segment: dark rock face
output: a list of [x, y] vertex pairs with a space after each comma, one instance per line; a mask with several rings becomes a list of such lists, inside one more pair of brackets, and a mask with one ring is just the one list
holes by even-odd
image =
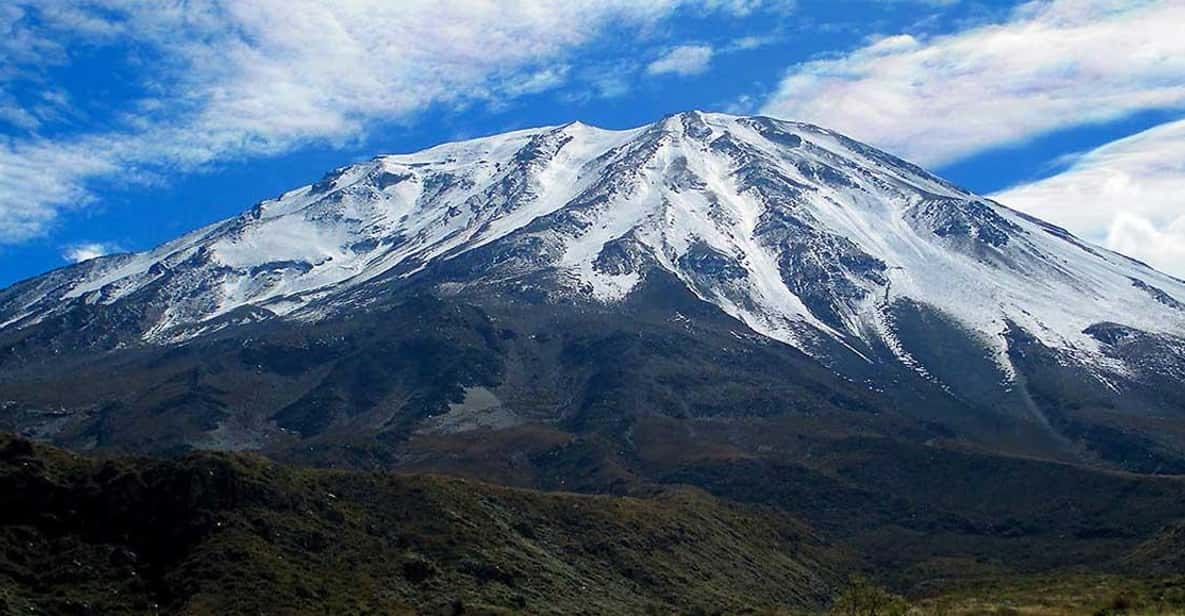
[[448, 172], [432, 172], [426, 176], [422, 183], [422, 193], [420, 198], [421, 202], [429, 203], [438, 199], [447, 192], [455, 190], [468, 190], [474, 186], [473, 180]]
[[672, 164], [666, 179], [667, 184], [676, 192], [693, 191], [701, 191], [705, 189], [707, 185], [703, 180], [688, 168], [688, 163], [686, 158], [681, 157]]
[[1160, 408], [1160, 413], [1177, 418], [1182, 417], [1181, 405], [1185, 403], [1185, 393], [1176, 384], [1185, 378], [1185, 339], [1165, 334], [1152, 333], [1113, 323], [1100, 323], [1088, 327], [1085, 332], [1103, 344], [1107, 356], [1127, 366], [1129, 373], [1122, 379], [1128, 382], [1128, 389], [1142, 392], [1141, 397], [1147, 398], [1144, 404], [1151, 408]]
[[1012, 235], [1023, 232], [1018, 225], [1005, 219], [983, 202], [937, 198], [924, 201], [916, 206], [911, 213], [911, 221], [940, 237], [956, 239], [963, 239], [998, 248], [1008, 245]]
[[1185, 304], [1173, 297], [1163, 290], [1154, 286], [1148, 284], [1140, 279], [1132, 278], [1132, 286], [1146, 292], [1158, 302], [1175, 310], [1181, 311], [1185, 311]]
[[250, 268], [249, 275], [254, 277], [271, 272], [277, 272], [285, 270], [295, 270], [304, 273], [312, 270], [313, 265], [305, 261], [300, 261], [290, 260], [288, 261], [274, 261]]
[[336, 188], [337, 181], [345, 174], [346, 168], [339, 168], [327, 174], [310, 188], [310, 192], [316, 194], [322, 194], [327, 193]]
[[803, 145], [803, 141], [800, 136], [785, 129], [784, 125], [768, 118], [762, 117], [758, 117], [747, 120], [746, 124], [755, 130], [765, 138], [771, 142], [787, 148], [797, 148]]
[[487, 212], [495, 216], [506, 214], [537, 198], [533, 182], [535, 173], [544, 166], [563, 148], [572, 140], [567, 134], [551, 132], [535, 136], [521, 149], [513, 157], [510, 168], [502, 175], [500, 180], [492, 184], [483, 192], [469, 199], [470, 208], [476, 212]]
[[414, 177], [410, 174], [400, 173], [393, 173], [385, 171], [377, 171], [372, 177], [372, 181], [375, 187], [381, 191], [396, 185], [410, 180]]
[[1128, 340], [1141, 336], [1143, 333], [1135, 329], [1114, 323], [1098, 323], [1087, 328], [1084, 332], [1103, 343], [1112, 346], [1117, 346]]
[[800, 297], [815, 316], [832, 325], [842, 325], [844, 315], [852, 313], [855, 303], [867, 298], [872, 289], [887, 284], [885, 263], [865, 253], [849, 240], [840, 236], [819, 231], [785, 210], [767, 210], [756, 228], [756, 235], [766, 244], [777, 249], [779, 270], [785, 284]]
[[593, 264], [596, 271], [611, 275], [625, 275], [635, 273], [641, 273], [655, 265], [648, 248], [643, 245], [634, 235], [630, 234], [607, 242], [601, 250]]
[[708, 137], [712, 134], [712, 130], [704, 121], [701, 115], [696, 113], [680, 114], [679, 119], [682, 124], [684, 133], [693, 139], [702, 140]]
[[747, 270], [741, 266], [737, 257], [724, 254], [701, 242], [696, 242], [680, 259], [680, 266], [698, 276], [721, 280], [744, 278], [747, 274]]

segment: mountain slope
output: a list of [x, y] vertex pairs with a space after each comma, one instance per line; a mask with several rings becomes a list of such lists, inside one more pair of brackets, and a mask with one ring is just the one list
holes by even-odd
[[[1185, 386], [1185, 283], [943, 181], [923, 170], [822, 128], [766, 118], [687, 112], [633, 130], [611, 131], [575, 124], [509, 133], [356, 164], [146, 253], [100, 258], [20, 283], [0, 293], [0, 392], [11, 402], [8, 426], [59, 433], [61, 420], [44, 421], [47, 406], [91, 414], [84, 432], [96, 443], [94, 416], [176, 416], [182, 444], [194, 445], [237, 430], [236, 442], [266, 445], [287, 439], [282, 430], [313, 438], [336, 426], [407, 437], [440, 412], [474, 409], [466, 391], [497, 400], [478, 412], [495, 425], [541, 423], [575, 430], [610, 425], [623, 438], [633, 415], [690, 412], [699, 402], [650, 369], [671, 360], [694, 337], [723, 335], [746, 357], [760, 349], [804, 378], [765, 373], [712, 411], [749, 417], [755, 406], [799, 414], [801, 400], [833, 419], [854, 407], [877, 409], [877, 433], [891, 435], [901, 421], [914, 422], [903, 438], [942, 439], [996, 451], [1151, 472], [1185, 472]], [[463, 336], [481, 340], [464, 366], [416, 362], [424, 349], [404, 346], [393, 364], [332, 355], [360, 350], [321, 338], [292, 341], [293, 332], [321, 323], [323, 332], [347, 331], [372, 318], [416, 318], [405, 308], [424, 295], [475, 313]], [[293, 397], [258, 395], [250, 405], [231, 393], [255, 378], [240, 355], [232, 374], [182, 374], [180, 346], [235, 340], [247, 347], [262, 338], [305, 356]], [[607, 333], [622, 319], [640, 319], [633, 332], [685, 338], [642, 353], [635, 373], [610, 375], [590, 363], [573, 335], [595, 325]], [[71, 362], [104, 361], [65, 379], [76, 384], [101, 382], [112, 357], [163, 362], [150, 368], [129, 359], [144, 384], [133, 392], [72, 391], [60, 380], [45, 394], [46, 377]], [[721, 345], [684, 364], [684, 379], [732, 353]], [[559, 351], [519, 339], [496, 340], [504, 334], [559, 335]], [[529, 364], [547, 378], [536, 383], [521, 374]], [[341, 418], [369, 417], [364, 427]], [[541, 332], [543, 322], [566, 330]], [[539, 391], [549, 403], [532, 406]]]
[[630, 292], [650, 267], [676, 273], [696, 293], [773, 338], [808, 347], [817, 330], [847, 342], [893, 341], [883, 308], [902, 298], [927, 304], [957, 319], [997, 350], [1002, 369], [1009, 370], [1001, 333], [1012, 323], [1049, 345], [1099, 357], [1099, 341], [1083, 330], [1122, 317], [1124, 325], [1159, 334], [1185, 334], [1185, 283], [1073, 238], [1068, 233], [972, 195], [905, 163], [815, 126], [691, 111], [636, 130], [608, 131], [577, 124], [523, 131], [437, 147], [412, 155], [387, 156], [336, 171], [319, 182], [257, 205], [242, 216], [207, 227], [144, 254], [106, 257], [18, 285], [4, 294], [2, 323], [10, 327], [36, 323], [79, 303], [109, 305], [147, 304], [141, 335], [152, 342], [194, 336], [214, 319], [249, 308], [241, 318], [291, 314], [311, 319], [326, 309], [317, 302], [384, 276], [411, 279], [459, 260], [484, 268], [465, 272], [464, 284], [507, 284], [505, 279], [555, 269], [556, 291], [611, 302]]
[[641, 498], [546, 494], [442, 477], [317, 471], [280, 466], [249, 455], [197, 454], [174, 460], [126, 459], [92, 460], [0, 434], [0, 613], [202, 614], [253, 613], [533, 613], [724, 612], [817, 605], [828, 597], [851, 558], [788, 516], [771, 510], [726, 504], [696, 490], [678, 489]]

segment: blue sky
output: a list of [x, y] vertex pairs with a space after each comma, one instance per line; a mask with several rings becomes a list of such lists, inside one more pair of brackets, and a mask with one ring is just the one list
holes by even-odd
[[632, 127], [689, 108], [767, 115], [816, 122], [914, 160], [975, 191], [1057, 222], [1086, 237], [1185, 277], [1185, 39], [1177, 31], [1185, 20], [1185, 0], [1041, 0], [1034, 2], [950, 0], [576, 0], [561, 3], [404, 0], [400, 2], [283, 0], [136, 3], [130, 0], [8, 0], [0, 15], [0, 286], [103, 252], [144, 250], [196, 227], [236, 214], [258, 201], [315, 180], [332, 168], [382, 153], [413, 151], [440, 142], [575, 119], [609, 128]]

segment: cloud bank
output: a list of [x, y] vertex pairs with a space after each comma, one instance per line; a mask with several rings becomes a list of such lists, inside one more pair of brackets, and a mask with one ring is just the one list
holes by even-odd
[[1065, 172], [1044, 180], [1010, 189], [992, 196], [1001, 202], [1061, 225], [1117, 251], [1142, 260], [1163, 271], [1185, 278], [1185, 120], [1172, 122], [1106, 145], [1083, 155]]
[[1037, 135], [1077, 125], [1109, 121], [1144, 109], [1185, 108], [1185, 37], [1180, 33], [1185, 20], [1185, 2], [1146, 0], [1042, 0], [1021, 5], [1005, 23], [986, 25], [944, 36], [920, 38], [905, 34], [883, 38], [846, 55], [808, 62], [791, 68], [761, 111], [765, 114], [821, 124], [924, 164], [942, 164], [985, 149], [1020, 142]]
[[707, 70], [712, 58], [714, 51], [712, 47], [704, 45], [684, 45], [672, 49], [662, 56], [648, 65], [647, 72], [654, 75], [663, 74], [675, 74], [685, 76], [700, 74]]
[[[573, 0], [562, 2], [455, 0], [343, 0], [327, 3], [316, 0], [259, 0], [251, 2], [137, 2], [133, 0], [17, 0], [0, 8], [0, 121], [25, 132], [24, 136], [0, 138], [0, 243], [12, 243], [44, 234], [62, 210], [90, 204], [94, 180], [139, 183], [197, 169], [209, 163], [284, 152], [316, 142], [340, 145], [360, 138], [377, 122], [399, 122], [435, 105], [462, 107], [478, 103], [498, 104], [560, 85], [568, 76], [568, 56], [608, 33], [629, 29], [645, 30], [689, 5], [699, 12], [747, 14], [763, 4], [757, 0]], [[43, 130], [53, 119], [53, 106], [23, 104], [10, 94], [10, 86], [23, 81], [55, 99], [49, 69], [69, 65], [73, 48], [117, 48], [138, 71], [137, 97], [100, 129], [60, 134]]]

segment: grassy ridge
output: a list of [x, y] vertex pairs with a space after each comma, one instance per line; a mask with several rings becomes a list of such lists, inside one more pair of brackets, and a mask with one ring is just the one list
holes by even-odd
[[[1104, 573], [1101, 566], [1028, 575], [949, 578], [934, 584], [907, 584], [913, 596], [904, 599], [866, 582], [846, 584], [847, 573], [877, 561], [827, 542], [803, 524], [775, 509], [731, 504], [694, 489], [657, 490], [648, 497], [595, 496], [517, 489], [429, 474], [407, 475], [307, 469], [277, 464], [256, 455], [197, 453], [174, 459], [90, 458], [0, 434], [0, 614], [409, 614], [590, 613], [918, 616], [1162, 616], [1185, 613], [1185, 578], [1179, 570], [1185, 543], [1179, 525], [1171, 525], [1122, 557], [1127, 575]], [[875, 577], [893, 583], [902, 571], [878, 570]]]
[[1185, 614], [1185, 575], [1154, 578], [1138, 578], [1077, 572], [1064, 572], [1019, 578], [977, 580], [965, 582], [938, 595], [914, 601], [911, 609], [920, 615], [967, 616], [1178, 616]]
[[844, 552], [821, 541], [799, 522], [777, 512], [726, 504], [695, 490], [673, 490], [642, 498], [541, 493], [430, 475], [397, 475], [300, 469], [275, 464], [257, 456], [200, 453], [173, 460], [129, 459], [92, 460], [19, 439], [0, 436], [0, 613], [144, 614], [309, 613], [472, 613], [508, 611], [538, 613], [734, 612], [808, 607], [825, 603], [847, 561]]

